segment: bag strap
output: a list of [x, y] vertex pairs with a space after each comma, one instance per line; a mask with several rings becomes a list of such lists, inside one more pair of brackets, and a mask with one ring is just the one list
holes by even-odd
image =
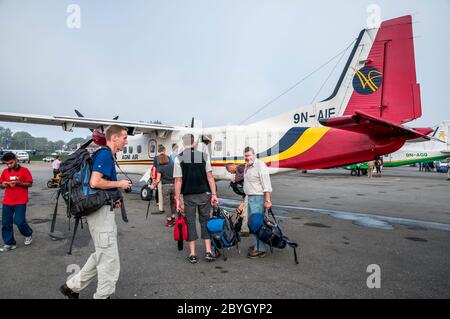
[[94, 139], [89, 139], [87, 142], [82, 145], [81, 145], [79, 149], [84, 149], [88, 147], [86, 146], [89, 146], [93, 140]]
[[265, 210], [271, 215], [274, 220], [276, 224], [278, 224], [277, 220], [271, 208]]
[[58, 208], [58, 203], [61, 192], [61, 189], [58, 189], [56, 197], [56, 202], [53, 214], [51, 226], [50, 232], [53, 233], [55, 228], [57, 212]]

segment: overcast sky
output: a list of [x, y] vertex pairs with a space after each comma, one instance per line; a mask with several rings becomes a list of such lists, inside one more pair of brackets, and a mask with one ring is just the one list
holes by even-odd
[[[75, 107], [88, 117], [111, 118], [118, 114], [124, 120], [157, 120], [174, 125], [188, 125], [192, 116], [202, 120], [204, 127], [238, 123], [349, 45], [367, 25], [368, 4], [379, 4], [382, 20], [409, 14], [413, 15], [414, 24], [417, 77], [421, 85], [423, 117], [409, 126], [433, 126], [443, 119], [450, 119], [447, 82], [450, 71], [449, 53], [450, 45], [450, 0], [355, 1], [245, 0], [114, 1], [98, 0], [0, 0], [0, 111], [52, 115], [72, 115]], [[251, 122], [311, 103], [318, 90], [336, 64], [337, 59], [253, 118]], [[36, 136], [67, 140], [75, 137], [88, 135], [89, 131], [78, 129], [71, 133], [63, 132], [61, 128], [32, 125], [22, 125], [0, 122], [0, 126], [9, 127], [14, 131], [25, 130]], [[78, 4], [81, 10], [81, 28], [69, 28], [66, 21], [70, 15], [67, 11], [70, 4]], [[316, 100], [326, 98], [331, 92], [343, 67], [344, 58]]]

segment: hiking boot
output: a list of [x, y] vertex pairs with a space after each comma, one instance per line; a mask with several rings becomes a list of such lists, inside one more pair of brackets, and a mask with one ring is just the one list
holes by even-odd
[[6, 245], [6, 244], [1, 248], [0, 249], [1, 252], [5, 252], [16, 249], [16, 245]]
[[257, 258], [261, 258], [265, 257], [266, 253], [265, 252], [261, 252], [256, 250], [251, 250], [253, 251], [249, 251], [247, 257], [252, 259]]
[[188, 256], [187, 259], [190, 263], [194, 264], [198, 262], [198, 260], [197, 256], [193, 255], [195, 256]]
[[28, 246], [29, 245], [31, 244], [33, 240], [32, 241], [32, 236], [28, 236], [30, 237], [25, 237], [25, 239], [24, 244]]
[[216, 257], [210, 252], [208, 252], [206, 253], [204, 258], [209, 262], [215, 261]]
[[79, 299], [79, 293], [74, 292], [74, 291], [67, 286], [67, 284], [63, 284], [59, 289], [61, 293], [69, 299]]
[[248, 248], [248, 252], [254, 251], [255, 250], [255, 246], [253, 245]]

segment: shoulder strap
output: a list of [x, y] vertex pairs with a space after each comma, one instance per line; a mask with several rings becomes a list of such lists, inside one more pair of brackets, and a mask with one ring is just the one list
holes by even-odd
[[271, 215], [276, 225], [278, 225], [277, 219], [276, 218], [271, 208], [265, 210], [267, 211], [269, 215]]

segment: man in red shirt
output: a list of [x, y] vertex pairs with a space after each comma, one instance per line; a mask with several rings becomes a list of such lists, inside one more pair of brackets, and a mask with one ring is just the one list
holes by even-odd
[[16, 248], [16, 242], [14, 238], [13, 227], [13, 223], [16, 224], [20, 232], [25, 238], [24, 245], [30, 245], [32, 241], [32, 230], [26, 221], [26, 206], [28, 202], [28, 188], [32, 186], [32, 176], [28, 169], [19, 165], [16, 155], [11, 152], [3, 154], [2, 161], [8, 166], [3, 171], [0, 177], [1, 188], [5, 189], [5, 194], [2, 203], [2, 237], [5, 245], [0, 250], [2, 253]]

